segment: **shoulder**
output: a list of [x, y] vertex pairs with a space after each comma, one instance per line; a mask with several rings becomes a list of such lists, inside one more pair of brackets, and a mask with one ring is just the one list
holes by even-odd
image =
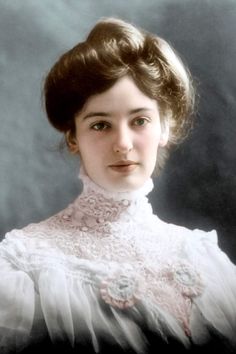
[[44, 220], [38, 222], [34, 222], [27, 225], [21, 229], [14, 229], [10, 231], [6, 234], [4, 238], [8, 241], [16, 240], [23, 240], [24, 237], [27, 237], [31, 239], [37, 238], [38, 239], [52, 238], [58, 231], [62, 230], [66, 232], [66, 230], [71, 229], [72, 225], [70, 216], [72, 212], [73, 204], [74, 203], [70, 203], [67, 207], [53, 215]]
[[194, 228], [196, 229], [191, 229], [184, 226], [166, 222], [158, 218], [158, 227], [161, 231], [164, 234], [173, 238], [177, 238], [181, 239], [185, 242], [191, 244], [195, 244], [195, 246], [200, 245], [209, 244], [217, 246], [218, 244], [218, 240], [217, 231], [215, 230], [206, 231], [202, 229]]
[[6, 233], [4, 237], [0, 243], [0, 256], [5, 254], [11, 255], [15, 254], [15, 257], [27, 255], [36, 251], [38, 252], [45, 249], [56, 248], [57, 244], [57, 240], [64, 239], [67, 237], [65, 236], [72, 233], [73, 226], [70, 221], [67, 217], [70, 209], [70, 205], [61, 211], [50, 217], [37, 223], [32, 223], [26, 226], [21, 229], [13, 229]]
[[160, 227], [165, 239], [169, 241], [169, 243], [174, 243], [178, 242], [182, 244], [181, 248], [187, 258], [194, 260], [198, 263], [220, 263], [228, 266], [233, 269], [235, 266], [231, 261], [228, 256], [220, 247], [218, 241], [218, 235], [215, 229], [208, 231], [196, 228], [194, 229], [190, 229], [186, 227], [162, 221], [159, 222]]

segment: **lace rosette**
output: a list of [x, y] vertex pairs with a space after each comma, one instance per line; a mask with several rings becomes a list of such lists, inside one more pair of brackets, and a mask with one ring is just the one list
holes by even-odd
[[140, 276], [134, 271], [117, 271], [100, 282], [100, 291], [102, 299], [108, 304], [119, 309], [125, 309], [133, 306], [140, 301], [147, 304], [147, 306], [156, 305], [170, 314], [183, 326], [184, 331], [187, 336], [191, 336], [189, 324], [193, 298], [200, 295], [202, 293], [204, 286], [202, 279], [194, 266], [185, 261], [179, 260], [173, 260], [172, 262], [160, 265], [160, 269], [140, 269]]
[[104, 301], [111, 306], [118, 307], [119, 309], [123, 309], [134, 306], [140, 299], [140, 279], [134, 274], [127, 274], [120, 272], [122, 273], [116, 273], [109, 277], [108, 277], [101, 282], [100, 289], [101, 296]]
[[166, 272], [168, 279], [173, 282], [176, 287], [180, 290], [183, 296], [191, 298], [198, 296], [203, 292], [204, 284], [203, 280], [199, 273], [194, 266], [187, 262], [182, 261], [178, 261], [171, 264], [167, 267]]
[[183, 327], [186, 335], [190, 337], [191, 333], [189, 325], [193, 298], [202, 294], [204, 287], [204, 283], [199, 273], [194, 266], [186, 261], [178, 260], [174, 260], [171, 262], [164, 266], [158, 273], [156, 282], [154, 281], [156, 285], [155, 289], [153, 293], [155, 302], [174, 316]]

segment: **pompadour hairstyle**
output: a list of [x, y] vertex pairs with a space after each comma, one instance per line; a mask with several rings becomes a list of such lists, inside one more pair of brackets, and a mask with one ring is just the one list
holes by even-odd
[[170, 134], [167, 146], [161, 149], [157, 162], [157, 171], [162, 168], [171, 146], [181, 141], [186, 135], [191, 125], [194, 102], [194, 91], [191, 77], [188, 70], [170, 45], [163, 39], [122, 20], [113, 18], [107, 18], [99, 21], [90, 32], [86, 40], [78, 44], [60, 57], [46, 76], [44, 87], [45, 106], [48, 119], [57, 130], [66, 134], [75, 134], [75, 117], [81, 110], [89, 97], [103, 92], [112, 87], [117, 80], [125, 75], [129, 75], [144, 94], [157, 101], [160, 110], [161, 122], [169, 125]]

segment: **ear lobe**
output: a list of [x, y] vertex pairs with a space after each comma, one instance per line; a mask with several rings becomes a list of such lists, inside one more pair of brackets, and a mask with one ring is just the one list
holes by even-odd
[[65, 137], [67, 145], [69, 149], [72, 154], [76, 154], [79, 153], [79, 149], [78, 142], [75, 136], [73, 135], [75, 134], [72, 135], [71, 131], [69, 131], [65, 133]]

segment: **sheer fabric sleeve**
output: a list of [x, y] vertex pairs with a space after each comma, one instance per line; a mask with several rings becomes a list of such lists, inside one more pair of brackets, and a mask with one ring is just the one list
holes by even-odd
[[35, 308], [35, 294], [33, 282], [29, 274], [17, 267], [18, 259], [23, 256], [24, 250], [20, 242], [15, 237], [13, 243], [11, 239], [13, 235], [7, 234], [5, 239], [0, 243], [0, 349], [1, 354], [16, 350], [16, 348], [20, 349], [28, 342], [33, 323]]
[[195, 230], [193, 241], [187, 251], [192, 258], [193, 258], [204, 277], [205, 286], [205, 290], [202, 296], [197, 298], [195, 302], [196, 309], [198, 309], [200, 314], [195, 322], [198, 323], [198, 329], [196, 333], [201, 330], [201, 322], [206, 323], [209, 329], [211, 328], [213, 332], [227, 342], [229, 347], [236, 350], [236, 272], [236, 267], [225, 253], [219, 248], [218, 243], [217, 234], [215, 230], [208, 232], [197, 230]]
[[91, 343], [94, 352], [99, 352], [100, 342], [107, 338], [112, 343], [122, 347], [132, 347], [138, 353], [143, 345], [142, 331], [136, 323], [123, 315], [120, 311], [112, 308], [108, 311], [104, 311], [99, 296], [100, 292], [97, 286], [98, 278], [107, 273], [107, 268], [102, 264], [75, 257], [68, 257], [55, 248], [40, 241], [33, 242], [25, 237], [23, 231], [7, 234], [5, 239], [0, 245], [0, 338], [1, 354], [7, 354], [41, 341], [43, 343], [45, 339], [50, 339], [50, 342], [56, 345], [60, 343], [66, 344], [70, 348], [77, 347], [85, 342]]

